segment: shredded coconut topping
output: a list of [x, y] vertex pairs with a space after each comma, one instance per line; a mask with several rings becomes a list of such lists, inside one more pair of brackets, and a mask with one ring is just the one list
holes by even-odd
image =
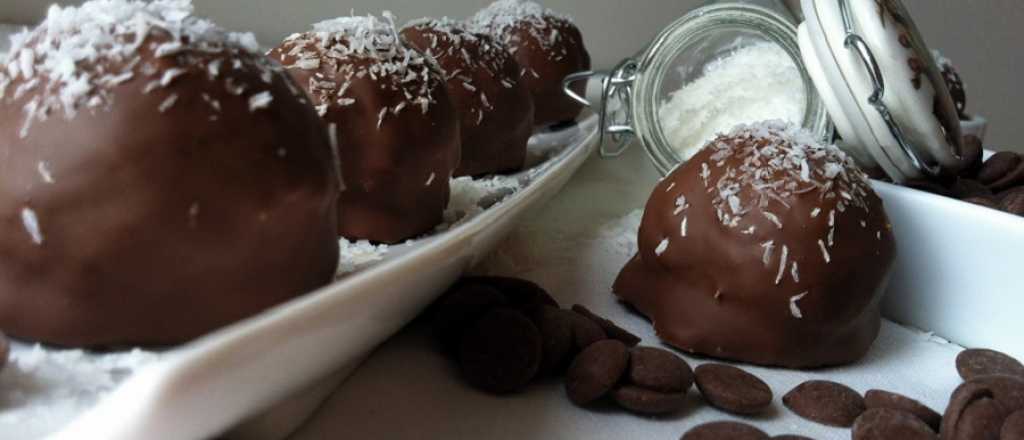
[[416, 109], [425, 115], [435, 101], [431, 93], [443, 86], [444, 75], [433, 58], [406, 46], [395, 26], [395, 16], [386, 10], [381, 18], [372, 15], [340, 17], [314, 24], [312, 31], [290, 35], [279, 48], [270, 53], [287, 68], [315, 71], [305, 86], [323, 116], [328, 107], [346, 107], [357, 102], [351, 88], [356, 81], [372, 81], [381, 89], [395, 92], [404, 99], [383, 108], [378, 117], [378, 126], [382, 126], [387, 115], [396, 115], [408, 108]]
[[[25, 117], [19, 136], [26, 137], [34, 121], [43, 121], [57, 113], [70, 120], [83, 109], [109, 109], [114, 100], [114, 87], [138, 78], [145, 81], [144, 93], [169, 86], [178, 78], [196, 71], [220, 73], [211, 61], [217, 55], [227, 55], [235, 60], [234, 70], [257, 71], [267, 78], [275, 67], [258, 55], [258, 44], [251, 33], [227, 33], [209, 21], [192, 16], [193, 8], [190, 0], [157, 0], [150, 2], [135, 0], [93, 0], [76, 7], [51, 6], [39, 27], [11, 36], [11, 50], [0, 61], [7, 69], [0, 69], [0, 102], [11, 103], [20, 100]], [[148, 58], [163, 58], [170, 67], [160, 68]], [[160, 108], [163, 112], [172, 105], [166, 98]]]
[[[570, 38], [565, 35], [564, 31], [567, 27], [575, 26], [571, 17], [545, 8], [536, 2], [525, 0], [498, 0], [478, 12], [468, 20], [468, 25], [478, 32], [490, 34], [506, 45], [514, 53], [523, 45], [531, 44], [538, 45], [553, 60], [559, 60], [568, 55], [567, 50]], [[537, 77], [536, 72], [524, 68], [520, 75], [530, 74]], [[526, 31], [532, 41], [524, 41], [521, 31]]]
[[[799, 218], [790, 212], [796, 200], [815, 201], [820, 205], [811, 209], [809, 217], [823, 224], [822, 235], [816, 238], [825, 262], [831, 262], [829, 248], [834, 247], [839, 216], [852, 208], [866, 220], [869, 208], [868, 197], [872, 193], [867, 177], [842, 150], [833, 145], [822, 145], [814, 139], [813, 135], [794, 125], [780, 121], [768, 121], [755, 124], [738, 126], [707, 144], [706, 161], [701, 163], [699, 176], [711, 198], [712, 207], [723, 227], [737, 229], [747, 235], [755, 233], [754, 224], [767, 221], [779, 229], [785, 229], [785, 219]], [[799, 282], [799, 270], [794, 260], [807, 256], [789, 255], [789, 244], [767, 241], [760, 244], [763, 249], [762, 259], [766, 268], [774, 271], [776, 285], [780, 284], [787, 270], [795, 282]], [[781, 249], [776, 266], [772, 265], [775, 248]], [[757, 211], [761, 216], [747, 215]]]
[[510, 53], [505, 46], [486, 35], [474, 32], [463, 22], [450, 19], [446, 17], [439, 19], [423, 18], [409, 22], [402, 30], [410, 29], [414, 30], [425, 39], [425, 46], [418, 44], [428, 57], [435, 58], [445, 72], [449, 87], [460, 87], [475, 97], [465, 100], [469, 113], [478, 115], [476, 124], [481, 125], [485, 117], [495, 109], [484, 87], [476, 82], [482, 80], [476, 75], [486, 75], [507, 88], [515, 87], [520, 79], [516, 76], [507, 74], [507, 67], [514, 64]]
[[665, 237], [659, 244], [655, 250], [655, 255], [660, 256], [666, 251], [667, 251], [669, 244], [669, 239]]
[[802, 319], [803, 315], [801, 310], [796, 303], [809, 294], [810, 292], [806, 291], [802, 293], [791, 297], [789, 301], [789, 306], [791, 314], [794, 318], [798, 319]]
[[26, 207], [21, 210], [21, 217], [25, 229], [31, 238], [34, 244], [39, 245], [43, 243], [44, 239], [39, 223], [37, 215], [33, 209]]

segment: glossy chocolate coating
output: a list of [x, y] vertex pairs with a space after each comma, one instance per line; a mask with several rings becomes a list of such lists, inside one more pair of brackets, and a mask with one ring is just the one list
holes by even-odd
[[[591, 60], [580, 31], [569, 17], [544, 8], [532, 1], [514, 0], [499, 0], [470, 18], [470, 23], [477, 31], [488, 33], [507, 46], [521, 67], [520, 77], [526, 82], [534, 100], [535, 109], [534, 124], [538, 126], [546, 126], [572, 120], [581, 112], [583, 106], [566, 95], [561, 87], [563, 79], [573, 73], [590, 70]], [[577, 92], [582, 93], [582, 82], [577, 87]]]
[[[639, 253], [627, 263], [613, 286], [614, 293], [651, 319], [660, 338], [687, 352], [757, 364], [800, 368], [842, 364], [859, 359], [874, 341], [880, 326], [878, 301], [894, 258], [894, 242], [885, 210], [859, 170], [836, 147], [804, 146], [809, 181], [802, 180], [799, 157], [780, 153], [795, 145], [794, 138], [813, 143], [809, 135], [792, 135], [794, 128], [770, 125], [739, 129], [718, 139], [659, 183], [648, 201], [638, 236]], [[824, 173], [836, 173], [835, 178], [825, 178]], [[761, 173], [763, 178], [742, 178]]]
[[424, 19], [409, 24], [400, 33], [410, 45], [435, 58], [446, 73], [448, 93], [460, 117], [460, 129], [462, 146], [461, 163], [455, 172], [456, 176], [470, 176], [515, 171], [522, 168], [525, 160], [527, 143], [532, 132], [534, 110], [532, 98], [525, 81], [519, 79], [520, 68], [504, 46], [486, 35], [468, 32], [461, 23], [445, 19]]
[[[338, 234], [351, 239], [367, 239], [374, 242], [395, 243], [429, 232], [441, 222], [450, 195], [449, 180], [458, 164], [461, 149], [458, 116], [446, 90], [443, 72], [433, 61], [393, 38], [398, 32], [388, 24], [369, 17], [346, 17], [336, 22], [327, 22], [317, 30], [291, 36], [269, 54], [280, 61], [312, 98], [328, 128], [336, 138], [345, 188], [339, 201]], [[350, 49], [361, 45], [376, 47], [373, 52]]]
[[[164, 36], [150, 36], [138, 51], [131, 79], [102, 89], [106, 97], [66, 118], [59, 109], [25, 129], [25, 105], [40, 97], [49, 82], [17, 97], [10, 93], [0, 99], [0, 220], [0, 327], [16, 338], [66, 346], [104, 346], [170, 344], [186, 341], [331, 282], [339, 257], [335, 231], [338, 178], [322, 123], [288, 76], [261, 55], [236, 48], [217, 52], [179, 47], [174, 55], [156, 56], [153, 48], [168, 42]], [[115, 60], [100, 60], [108, 72], [126, 67]], [[10, 85], [13, 91], [26, 80], [17, 77]]]

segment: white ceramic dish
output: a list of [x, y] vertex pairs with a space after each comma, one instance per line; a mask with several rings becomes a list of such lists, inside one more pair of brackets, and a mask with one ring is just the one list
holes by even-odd
[[[523, 188], [475, 217], [443, 233], [417, 241], [415, 245], [395, 247], [382, 262], [331, 285], [163, 354], [162, 360], [135, 374], [104, 400], [55, 435], [51, 439], [160, 440], [202, 439], [212, 437], [327, 377], [328, 382], [317, 387], [322, 393], [350, 372], [375, 347], [407, 323], [468, 268], [491, 251], [529, 209], [537, 207], [556, 194], [591, 153], [597, 140], [594, 116], [563, 132], [536, 135], [531, 141], [531, 148], [562, 147], [559, 153], [523, 175]], [[285, 415], [290, 424], [303, 414]], [[308, 406], [311, 399], [299, 399]]]
[[934, 333], [966, 347], [986, 347], [1000, 350], [1024, 359], [1024, 322], [1020, 318], [1020, 311], [1024, 309], [1024, 294], [1021, 287], [1021, 267], [1024, 262], [1024, 218], [949, 198], [876, 181], [873, 185], [882, 198], [894, 227], [898, 254], [895, 270], [883, 306], [883, 314], [892, 320]]

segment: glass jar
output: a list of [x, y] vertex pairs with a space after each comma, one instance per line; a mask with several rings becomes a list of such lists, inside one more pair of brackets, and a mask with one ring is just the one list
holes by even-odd
[[[618, 156], [635, 138], [643, 145], [659, 172], [665, 175], [685, 159], [680, 151], [667, 137], [659, 112], [674, 92], [703, 75], [708, 65], [746, 46], [759, 43], [771, 43], [780, 47], [796, 67], [805, 92], [804, 113], [798, 123], [824, 141], [832, 140], [833, 130], [826, 110], [804, 68], [797, 40], [797, 28], [792, 19], [772, 9], [745, 3], [717, 3], [696, 10], [675, 21], [659, 34], [647, 49], [637, 56], [624, 61], [606, 76], [598, 74], [607, 95], [595, 99], [607, 107], [601, 113], [605, 120], [603, 125], [611, 135], [611, 142], [602, 142], [601, 154], [606, 157]], [[569, 78], [568, 83], [591, 77], [591, 73], [581, 73]]]
[[[748, 63], [752, 87], [733, 94], [739, 87], [719, 92], [743, 97], [756, 95], [758, 83], [758, 62], [777, 61], [776, 55], [787, 57], [801, 86], [785, 90], [803, 90], [803, 118], [788, 117], [824, 142], [833, 142], [837, 130], [842, 139], [838, 144], [870, 173], [877, 176], [887, 175], [896, 182], [947, 174], [959, 164], [960, 134], [949, 93], [913, 23], [898, 0], [879, 2], [821, 1], [803, 0], [801, 4], [805, 23], [797, 25], [797, 18], [779, 2], [772, 0], [774, 8], [739, 2], [712, 3], [689, 13], [665, 28], [645, 50], [608, 72], [580, 72], [565, 79], [565, 92], [584, 104], [598, 107], [602, 134], [601, 154], [606, 157], [619, 156], [633, 140], [639, 140], [657, 168], [664, 176], [687, 158], [679, 137], [677, 126], [671, 139], [659, 113], [678, 91], [713, 73], [709, 66], [718, 67], [742, 49], [764, 43], [774, 46], [771, 51]], [[696, 110], [677, 117], [694, 121], [698, 149], [708, 137], [704, 134], [731, 130], [728, 117], [706, 124]], [[573, 91], [574, 82], [589, 80], [586, 98]], [[756, 106], [760, 95], [749, 102], [739, 101], [734, 107]], [[750, 123], [782, 117], [772, 115], [737, 122]], [[733, 70], [728, 75], [743, 78], [747, 71]], [[709, 102], [719, 104], [710, 94]], [[858, 32], [868, 32], [863, 39]]]

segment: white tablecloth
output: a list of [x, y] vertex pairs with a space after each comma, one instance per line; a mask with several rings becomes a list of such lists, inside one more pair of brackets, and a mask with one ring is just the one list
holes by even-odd
[[[471, 389], [459, 379], [455, 363], [439, 355], [424, 324], [418, 321], [380, 347], [292, 439], [297, 440], [334, 438], [399, 439], [622, 439], [626, 438], [677, 439], [689, 428], [707, 421], [735, 418], [703, 404], [696, 389], [690, 390], [690, 403], [684, 411], [664, 418], [641, 418], [610, 406], [584, 410], [570, 404], [558, 379], [532, 385], [525, 393], [499, 398]], [[635, 145], [627, 155], [612, 162], [593, 157], [560, 195], [544, 209], [531, 217], [479, 271], [526, 277], [545, 286], [565, 306], [580, 302], [643, 337], [643, 345], [660, 345], [649, 324], [616, 302], [609, 289], [620, 268], [635, 250], [635, 232], [641, 209], [657, 177], [641, 148]], [[776, 393], [772, 409], [762, 417], [742, 419], [757, 425], [770, 434], [799, 433], [819, 439], [848, 439], [849, 430], [829, 428], [799, 419], [782, 406], [780, 397], [802, 381], [821, 378], [842, 382], [862, 392], [875, 387], [905, 393], [940, 411], [959, 381], [953, 361], [960, 348], [923, 333], [885, 321], [879, 339], [867, 357], [856, 364], [840, 368], [810, 372], [744, 367], [764, 379]], [[708, 360], [684, 356], [694, 366]]]

